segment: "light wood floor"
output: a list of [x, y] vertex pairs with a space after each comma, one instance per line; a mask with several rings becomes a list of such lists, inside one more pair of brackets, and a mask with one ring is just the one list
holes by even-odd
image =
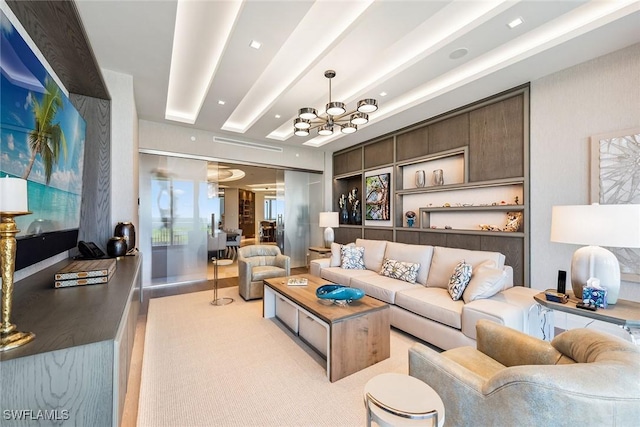
[[[150, 299], [199, 291], [213, 290], [213, 284], [211, 280], [190, 284], [164, 287], [156, 289], [145, 289], [136, 328], [134, 343], [130, 365], [130, 371], [121, 424], [121, 427], [135, 427], [137, 421], [138, 403], [141, 379], [141, 373], [144, 350], [144, 341], [148, 308]], [[219, 288], [237, 286], [237, 261], [235, 264], [235, 277], [231, 276], [233, 270], [232, 266], [224, 267], [229, 269], [228, 273], [229, 277], [222, 277], [222, 268], [219, 269]], [[299, 274], [308, 273], [308, 268], [293, 268], [290, 274]]]

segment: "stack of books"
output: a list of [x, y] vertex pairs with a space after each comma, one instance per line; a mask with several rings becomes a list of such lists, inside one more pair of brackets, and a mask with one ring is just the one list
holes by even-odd
[[98, 260], [75, 260], [55, 274], [55, 288], [69, 287], [86, 285], [107, 283], [115, 272], [116, 268], [116, 259], [102, 259]]

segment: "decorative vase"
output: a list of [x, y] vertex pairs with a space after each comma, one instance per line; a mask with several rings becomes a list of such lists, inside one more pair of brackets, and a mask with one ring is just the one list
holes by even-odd
[[350, 223], [356, 225], [357, 223], [357, 212], [356, 210], [352, 210], [350, 214]]
[[120, 222], [115, 226], [114, 237], [121, 237], [125, 240], [127, 247], [127, 252], [128, 252], [135, 248], [136, 241], [135, 228], [132, 222]]
[[357, 225], [361, 225], [362, 221], [362, 218], [360, 209], [357, 209], [355, 212], [355, 224]]
[[340, 224], [348, 224], [349, 222], [349, 213], [346, 207], [346, 206], [342, 208], [340, 212]]
[[443, 171], [442, 169], [438, 169], [433, 171], [433, 184], [437, 186], [442, 185], [444, 184]]
[[416, 187], [423, 187], [426, 185], [426, 181], [425, 172], [424, 170], [417, 170], [415, 174], [415, 183]]
[[126, 255], [127, 251], [127, 244], [126, 240], [122, 237], [113, 237], [108, 240], [107, 246], [107, 252], [109, 256], [113, 257], [117, 257]]

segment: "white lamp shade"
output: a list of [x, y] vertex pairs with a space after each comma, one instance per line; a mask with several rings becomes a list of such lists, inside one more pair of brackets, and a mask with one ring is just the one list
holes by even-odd
[[320, 212], [319, 217], [319, 227], [339, 227], [339, 217], [338, 212]]
[[4, 212], [8, 213], [13, 212], [28, 212], [28, 204], [27, 181], [23, 179], [10, 177], [0, 177], [0, 212]]
[[556, 242], [573, 244], [631, 248], [640, 248], [640, 204], [606, 205], [593, 204], [591, 205], [554, 206], [552, 210], [551, 241]]

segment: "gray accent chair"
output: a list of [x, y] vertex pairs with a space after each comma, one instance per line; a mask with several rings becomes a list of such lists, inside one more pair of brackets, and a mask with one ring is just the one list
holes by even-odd
[[550, 343], [487, 320], [477, 322], [477, 347], [459, 347], [440, 353], [421, 344], [416, 344], [409, 349], [409, 374], [427, 383], [439, 394], [445, 405], [446, 425], [457, 426], [614, 426], [638, 425], [640, 418], [640, 349], [631, 343], [615, 336], [584, 328], [569, 330], [560, 334]]
[[272, 245], [252, 245], [239, 248], [238, 253], [239, 293], [245, 300], [263, 298], [263, 280], [276, 277], [290, 276], [290, 256], [282, 255], [278, 246]]

